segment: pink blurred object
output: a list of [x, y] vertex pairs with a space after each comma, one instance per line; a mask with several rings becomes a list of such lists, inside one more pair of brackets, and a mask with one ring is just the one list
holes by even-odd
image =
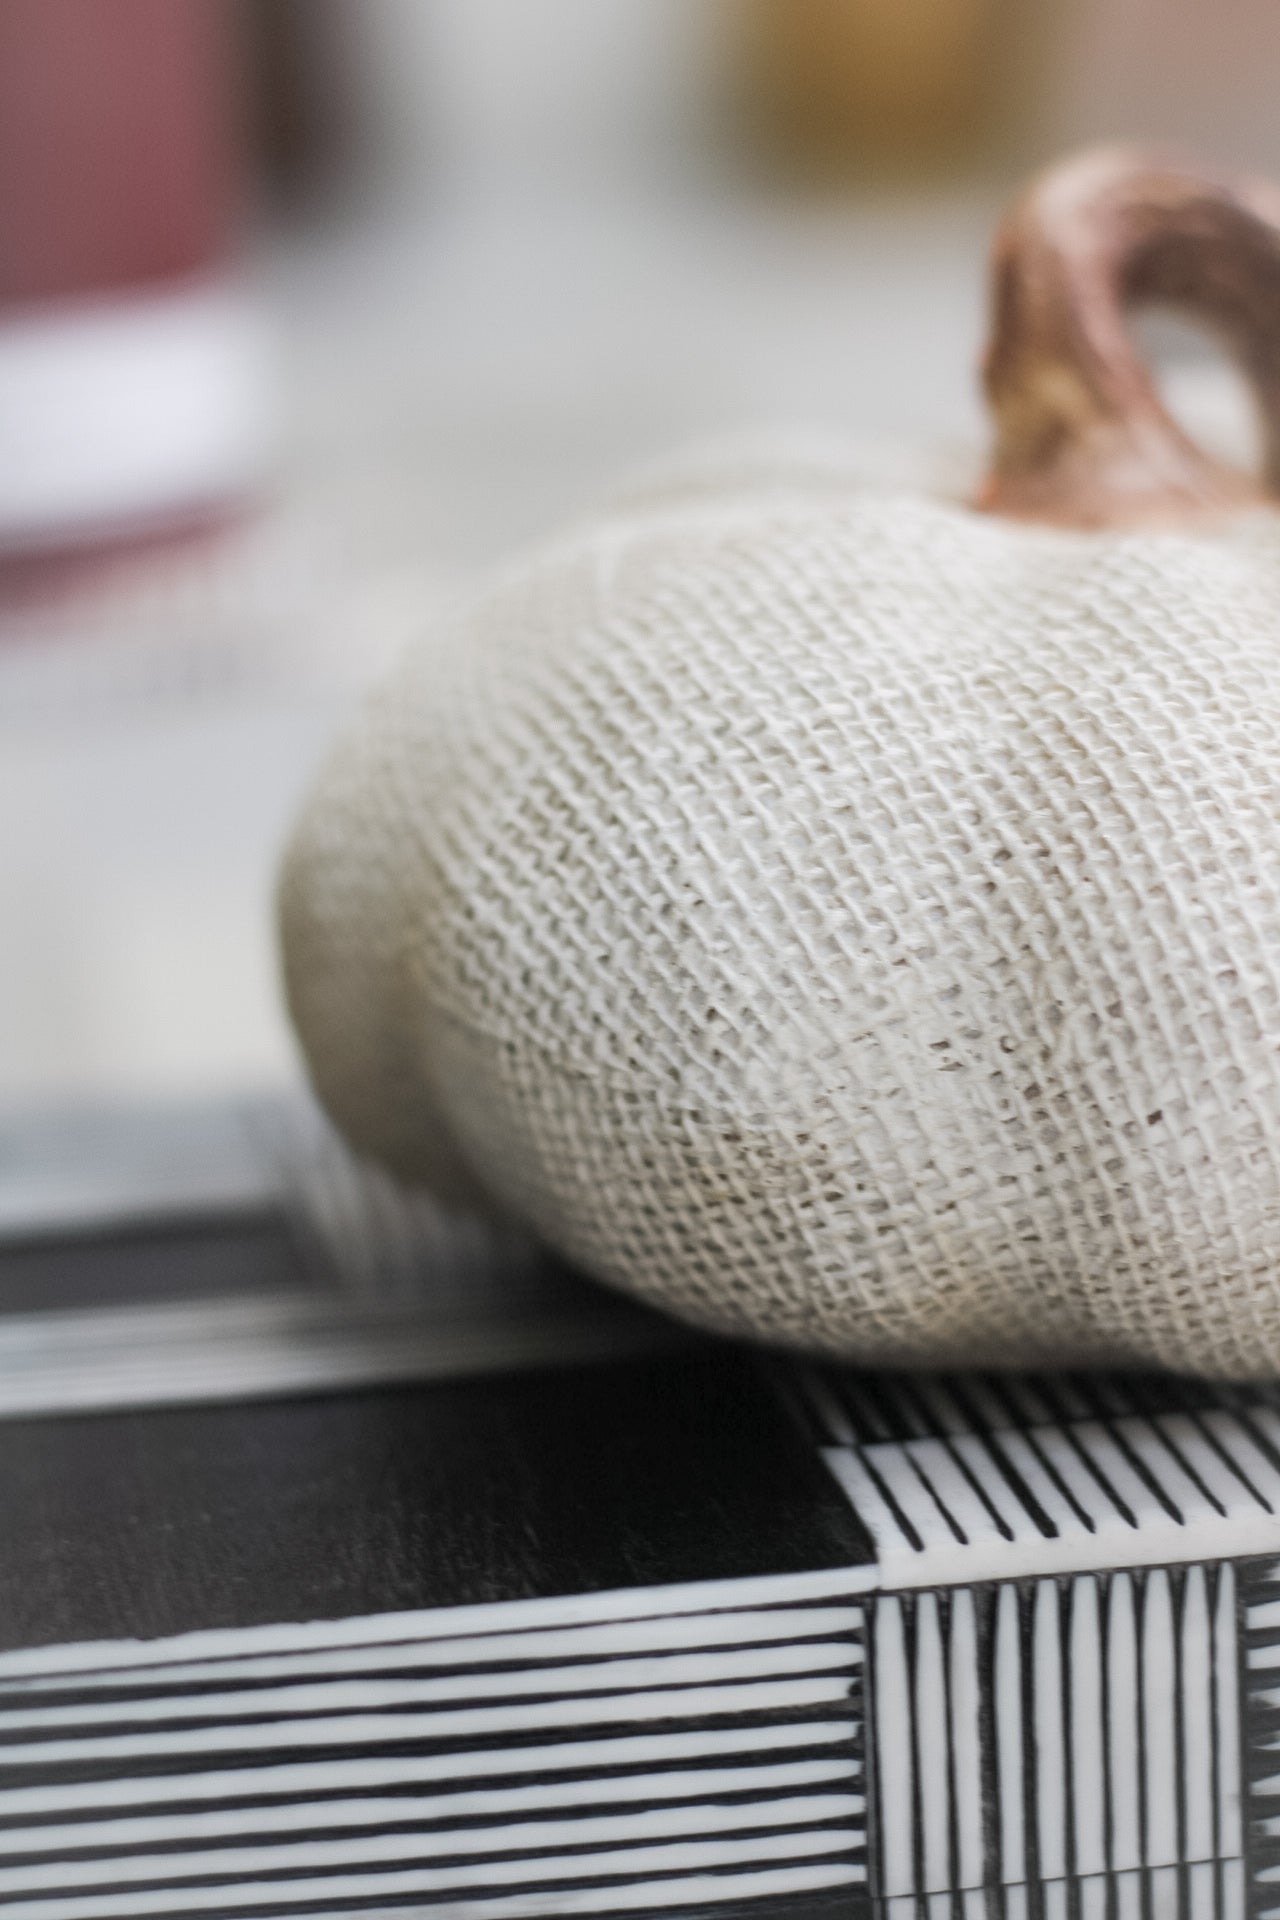
[[254, 303], [242, 282], [237, 253], [246, 179], [232, 0], [4, 0], [0, 8], [0, 556], [9, 562], [144, 537], [222, 513], [244, 495], [261, 469], [264, 419], [260, 329]]

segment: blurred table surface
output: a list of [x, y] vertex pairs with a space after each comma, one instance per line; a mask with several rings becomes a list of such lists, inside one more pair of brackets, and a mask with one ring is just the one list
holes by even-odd
[[278, 849], [312, 768], [363, 685], [495, 555], [585, 508], [620, 475], [680, 444], [780, 422], [848, 434], [976, 444], [983, 434], [975, 376], [984, 302], [983, 267], [995, 200], [984, 192], [804, 209], [725, 193], [663, 201], [532, 204], [513, 194], [482, 208], [442, 204], [404, 226], [350, 223], [265, 241], [256, 268], [275, 349], [279, 453], [255, 513], [215, 540], [120, 565], [102, 578], [0, 610], [0, 1103], [86, 1092], [180, 1092], [282, 1082], [297, 1071], [277, 986], [270, 894]]

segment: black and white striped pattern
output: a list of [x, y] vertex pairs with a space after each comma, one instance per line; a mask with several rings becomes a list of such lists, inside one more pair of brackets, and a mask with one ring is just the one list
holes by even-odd
[[1280, 1563], [1270, 1559], [1241, 1566], [1242, 1627], [1245, 1808], [1252, 1897], [1251, 1920], [1275, 1920], [1280, 1914]]
[[[460, 1230], [352, 1165], [309, 1110], [174, 1135], [168, 1160], [139, 1137], [97, 1129], [89, 1162], [57, 1127], [15, 1159], [1, 1194], [0, 1414], [6, 1533], [0, 1548], [0, 1920], [254, 1920], [427, 1911], [492, 1920], [551, 1914], [785, 1915], [812, 1920], [1280, 1920], [1280, 1391], [1109, 1376], [884, 1376], [782, 1365], [769, 1378], [727, 1351], [694, 1347], [477, 1229]], [[204, 1220], [225, 1261], [139, 1258], [133, 1304], [104, 1304], [116, 1266], [91, 1267], [95, 1231], [118, 1265], [123, 1233], [198, 1233]], [[229, 1281], [246, 1230], [277, 1278], [252, 1299]], [[58, 1313], [17, 1310], [52, 1259], [64, 1293]], [[283, 1401], [264, 1396], [357, 1379], [383, 1391]]]
[[881, 1595], [874, 1604], [870, 1680], [878, 1886], [887, 1897], [1080, 1881], [1146, 1869], [1205, 1866], [1242, 1856], [1235, 1569], [1227, 1564], [1002, 1584], [978, 1589]]
[[[321, 1913], [352, 1902], [357, 1912], [404, 1900], [496, 1915], [553, 1911], [671, 1910], [865, 1885], [861, 1605], [831, 1576], [817, 1582], [758, 1582], [750, 1589], [655, 1595], [640, 1616], [635, 1595], [441, 1612], [430, 1618], [341, 1623], [290, 1638], [284, 1629], [113, 1648], [55, 1649], [0, 1659], [0, 1876], [6, 1920], [129, 1920], [140, 1915]], [[828, 1589], [795, 1601], [796, 1584]]]
[[1242, 1920], [1247, 1911], [1243, 1861], [1235, 1860], [1187, 1867], [1140, 1870], [1026, 1886], [991, 1888], [925, 1896], [908, 1896], [872, 1902], [872, 1920]]
[[826, 1459], [874, 1541], [883, 1585], [894, 1588], [921, 1588], [1042, 1574], [1208, 1561], [1280, 1551], [1280, 1410], [1266, 1391], [1199, 1388], [1180, 1383], [1100, 1376], [871, 1376], [816, 1370], [805, 1377], [804, 1391]]
[[794, 1911], [865, 1886], [861, 1594], [875, 1581], [863, 1532], [818, 1462], [740, 1357], [709, 1352], [349, 1395], [0, 1423], [6, 1535], [0, 1558], [0, 1911], [23, 1920], [377, 1912], [397, 1905], [501, 1915], [712, 1909], [755, 1899]]
[[521, 1235], [442, 1208], [351, 1156], [308, 1095], [298, 1093], [256, 1100], [87, 1108], [41, 1115], [0, 1116], [0, 1419], [98, 1409], [251, 1398], [595, 1361], [689, 1344], [683, 1332], [616, 1296], [584, 1284]]

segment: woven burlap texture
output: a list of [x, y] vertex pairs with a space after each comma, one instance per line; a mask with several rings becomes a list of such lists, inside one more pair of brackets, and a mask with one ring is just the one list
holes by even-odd
[[699, 1324], [878, 1363], [1148, 1362], [1236, 1375], [1280, 1368], [1280, 523], [1264, 513], [1208, 535], [1066, 533], [999, 522], [925, 491], [868, 485], [858, 463], [777, 458], [656, 483], [506, 570], [446, 631], [423, 637], [332, 759], [291, 843], [281, 893], [287, 988], [318, 1092], [358, 1146], [448, 1192], [489, 1195], [591, 1273]]

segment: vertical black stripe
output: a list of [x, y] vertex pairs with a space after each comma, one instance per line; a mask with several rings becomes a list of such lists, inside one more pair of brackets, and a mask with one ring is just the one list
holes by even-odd
[[1107, 1869], [1114, 1872], [1116, 1833], [1112, 1763], [1111, 1720], [1113, 1708], [1112, 1693], [1110, 1628], [1114, 1574], [1100, 1575], [1098, 1585], [1099, 1650], [1102, 1718], [1101, 1739], [1101, 1754], [1103, 1777], [1103, 1856]]
[[1171, 1677], [1173, 1688], [1176, 1771], [1175, 1826], [1178, 1861], [1186, 1863], [1188, 1856], [1186, 1797], [1188, 1784], [1185, 1709], [1186, 1662], [1185, 1651], [1187, 1584], [1185, 1568], [1170, 1569], [1171, 1598], [1173, 1621], [1173, 1672]]
[[952, 1885], [958, 1887], [961, 1881], [959, 1836], [960, 1806], [957, 1785], [955, 1670], [956, 1650], [953, 1634], [953, 1611], [955, 1595], [949, 1591], [940, 1594], [939, 1627], [942, 1638], [944, 1665], [944, 1703], [948, 1724], [948, 1871]]
[[1029, 1882], [1036, 1886], [1041, 1878], [1040, 1848], [1037, 1799], [1035, 1711], [1034, 1605], [1035, 1582], [1021, 1582], [1018, 1587], [1018, 1613], [1022, 1703], [1022, 1773], [1025, 1871]]
[[917, 1710], [918, 1644], [916, 1595], [899, 1597], [903, 1615], [903, 1631], [908, 1690], [912, 1763], [912, 1867], [915, 1890], [919, 1893], [924, 1890], [924, 1822], [920, 1715]]
[[1221, 1588], [1225, 1575], [1223, 1565], [1207, 1568], [1207, 1590], [1209, 1611], [1210, 1671], [1211, 1759], [1210, 1771], [1212, 1802], [1212, 1840], [1215, 1857], [1220, 1854], [1225, 1840], [1221, 1823], [1221, 1757], [1219, 1739], [1219, 1652], [1218, 1641]]
[[1005, 1839], [1002, 1816], [1002, 1783], [1000, 1775], [996, 1704], [997, 1691], [996, 1634], [1000, 1587], [989, 1583], [975, 1591], [976, 1626], [979, 1664], [979, 1735], [982, 1758], [982, 1800], [983, 1822], [982, 1850], [984, 1878], [992, 1886], [1000, 1881]]
[[878, 1734], [876, 1705], [878, 1697], [879, 1643], [876, 1600], [869, 1603], [864, 1635], [863, 1674], [862, 1756], [865, 1805], [865, 1825], [868, 1892], [875, 1899], [885, 1887], [885, 1868], [882, 1836], [883, 1830], [882, 1786], [878, 1754]]
[[1131, 1576], [1134, 1608], [1135, 1642], [1135, 1687], [1137, 1699], [1136, 1731], [1137, 1737], [1139, 1784], [1138, 1805], [1139, 1835], [1139, 1860], [1145, 1867], [1149, 1861], [1149, 1827], [1147, 1745], [1147, 1720], [1145, 1684], [1146, 1668], [1145, 1647], [1147, 1619], [1146, 1588], [1147, 1577], [1145, 1570], [1135, 1570]]
[[1064, 1774], [1063, 1793], [1065, 1827], [1064, 1842], [1064, 1861], [1068, 1875], [1075, 1876], [1078, 1872], [1078, 1841], [1075, 1799], [1075, 1733], [1073, 1707], [1073, 1631], [1079, 1582], [1087, 1576], [1059, 1578], [1056, 1583], [1059, 1648], [1059, 1682]]

